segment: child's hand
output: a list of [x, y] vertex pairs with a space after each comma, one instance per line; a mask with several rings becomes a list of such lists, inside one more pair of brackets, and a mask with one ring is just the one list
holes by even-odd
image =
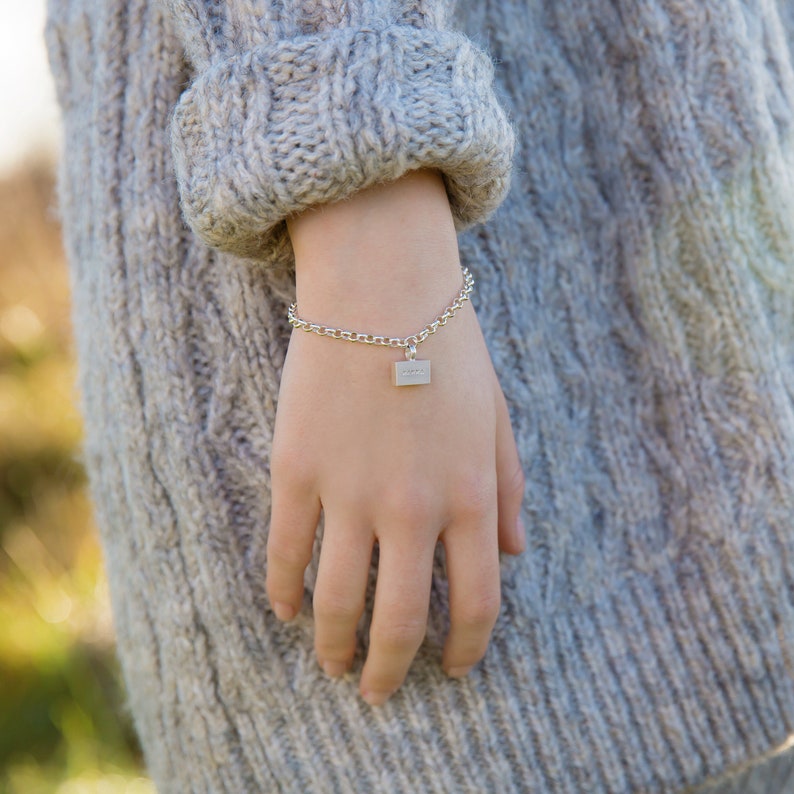
[[[304, 570], [309, 562], [321, 507], [326, 515], [314, 600], [317, 656], [328, 674], [342, 675], [354, 656], [357, 624], [362, 613], [374, 541], [379, 543], [379, 565], [368, 657], [361, 675], [360, 690], [371, 704], [383, 703], [402, 683], [426, 630], [434, 550], [439, 539], [445, 544], [451, 624], [441, 662], [449, 675], [464, 675], [484, 654], [500, 608], [499, 550], [520, 554], [525, 542], [517, 520], [523, 493], [523, 478], [506, 407], [472, 304], [467, 301], [452, 319], [417, 348], [417, 358], [432, 360], [431, 384], [396, 388], [390, 381], [391, 362], [405, 359], [401, 350], [327, 338], [294, 330], [282, 375], [271, 461], [272, 509], [268, 552], [267, 591], [278, 616], [289, 620], [302, 604]], [[349, 329], [403, 336], [416, 332], [449, 304], [462, 284], [448, 204], [440, 204], [434, 172], [415, 172], [394, 184], [363, 192], [339, 209], [330, 227], [328, 213], [291, 228], [298, 264], [298, 313], [312, 321]], [[334, 254], [346, 251], [345, 263], [301, 270], [302, 256], [315, 228]], [[375, 212], [379, 229], [359, 226], [355, 244], [327, 237], [337, 235], [359, 211]]]

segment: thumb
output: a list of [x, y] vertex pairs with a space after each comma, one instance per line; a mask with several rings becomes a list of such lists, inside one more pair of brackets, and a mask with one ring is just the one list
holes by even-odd
[[498, 506], [498, 538], [500, 551], [516, 555], [524, 551], [526, 546], [525, 531], [520, 515], [524, 492], [525, 479], [519, 458], [504, 395], [499, 387], [497, 404], [496, 449], [497, 496]]

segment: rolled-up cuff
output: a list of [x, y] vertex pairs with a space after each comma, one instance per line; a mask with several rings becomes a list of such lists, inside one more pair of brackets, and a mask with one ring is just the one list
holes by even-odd
[[461, 33], [391, 24], [381, 28], [346, 28], [268, 43], [218, 62], [201, 74], [183, 94], [176, 107], [171, 126], [172, 146], [184, 217], [207, 245], [247, 257], [259, 257], [281, 248], [286, 233], [283, 219], [312, 205], [340, 200], [367, 186], [396, 179], [407, 171], [424, 167], [438, 168], [443, 174], [457, 231], [489, 218], [508, 192], [515, 140], [514, 131], [493, 90], [494, 69], [490, 58]]

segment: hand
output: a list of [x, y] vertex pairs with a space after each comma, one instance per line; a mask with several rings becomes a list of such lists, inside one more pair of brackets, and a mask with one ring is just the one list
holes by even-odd
[[[450, 627], [441, 663], [450, 676], [464, 675], [484, 655], [501, 604], [498, 550], [518, 554], [525, 546], [518, 516], [524, 483], [506, 406], [471, 302], [467, 302], [447, 324], [418, 347], [417, 357], [432, 360], [432, 384], [397, 388], [390, 383], [390, 362], [403, 359], [402, 350], [353, 343], [293, 330], [282, 375], [271, 460], [272, 510], [268, 543], [267, 590], [277, 616], [288, 620], [301, 608], [304, 571], [310, 560], [321, 508], [325, 515], [325, 528], [314, 595], [315, 648], [326, 673], [340, 676], [349, 666], [355, 651], [356, 627], [362, 613], [373, 544], [378, 540], [380, 556], [368, 656], [361, 675], [360, 692], [373, 706], [383, 702], [400, 686], [425, 635], [436, 541], [444, 542], [449, 586]], [[298, 266], [298, 310], [306, 318], [353, 329], [403, 336], [418, 330], [450, 302], [461, 286], [455, 234], [439, 200], [439, 177], [432, 172], [414, 172], [396, 183], [363, 192], [330, 212], [338, 214], [318, 238], [358, 228], [352, 248], [338, 238], [307, 260], [291, 228]], [[378, 219], [370, 244], [360, 217], [349, 227], [339, 218], [359, 216], [358, 202]], [[331, 251], [335, 260], [319, 266], [320, 251]], [[309, 226], [329, 223], [327, 215], [307, 220]], [[388, 224], [394, 224], [395, 239], [389, 242]], [[302, 268], [300, 262], [313, 261], [316, 270]], [[343, 268], [361, 268], [357, 279]]]

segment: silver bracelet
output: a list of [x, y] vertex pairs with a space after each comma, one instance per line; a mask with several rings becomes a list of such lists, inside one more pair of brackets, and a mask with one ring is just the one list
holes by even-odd
[[474, 279], [468, 268], [462, 268], [463, 284], [456, 298], [438, 317], [415, 334], [402, 338], [391, 337], [350, 331], [309, 322], [297, 316], [297, 303], [292, 303], [288, 310], [288, 321], [294, 327], [308, 332], [343, 340], [404, 349], [406, 361], [393, 362], [392, 383], [397, 386], [419, 385], [430, 383], [430, 360], [416, 360], [416, 347], [429, 336], [433, 334], [451, 318], [469, 297], [474, 288]]

